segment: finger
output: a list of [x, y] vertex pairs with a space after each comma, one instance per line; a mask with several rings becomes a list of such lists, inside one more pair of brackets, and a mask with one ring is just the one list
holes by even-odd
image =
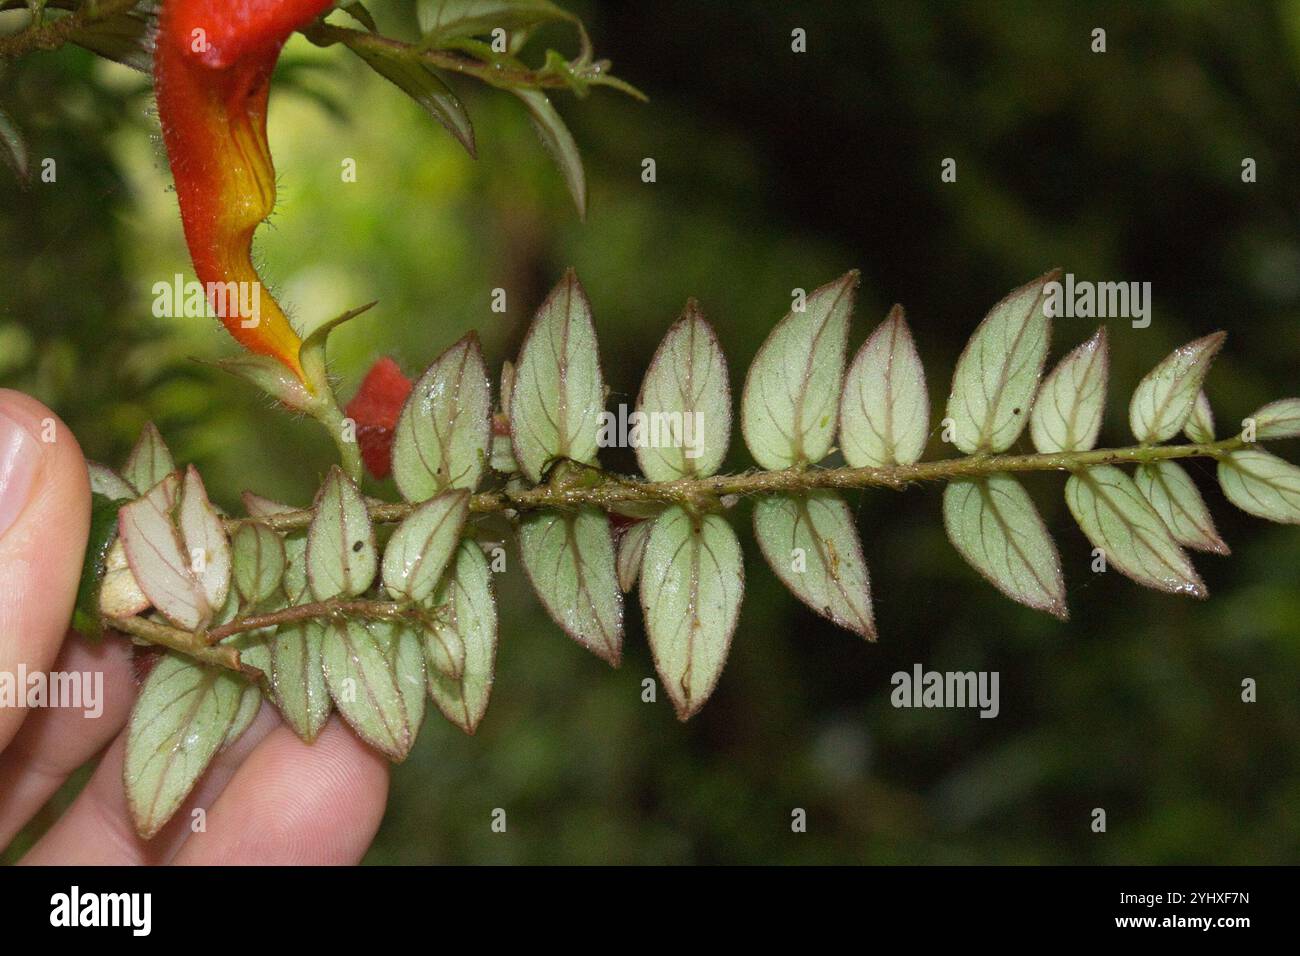
[[178, 864], [225, 865], [345, 865], [358, 863], [370, 845], [382, 819], [388, 791], [389, 763], [349, 731], [335, 716], [313, 744], [305, 744], [283, 725], [267, 736], [240, 769], [209, 813], [207, 832], [193, 835], [174, 860]]
[[[79, 447], [70, 430], [39, 402], [21, 393], [0, 389], [0, 672], [16, 684], [18, 675], [48, 670], [66, 633], [74, 602], [88, 532], [90, 495], [87, 470]], [[6, 747], [27, 713], [21, 693], [15, 707], [0, 707], [0, 752]]]
[[136, 691], [132, 670], [132, 649], [129, 642], [107, 636], [95, 646], [73, 634], [54, 665], [55, 673], [77, 677], [83, 690], [80, 706], [52, 708], [34, 712], [19, 730], [9, 748], [0, 757], [0, 847], [4, 847], [73, 772], [109, 744], [125, 724]]
[[140, 839], [135, 830], [125, 793], [123, 774], [126, 732], [118, 735], [84, 790], [65, 814], [21, 861], [25, 864], [48, 865], [116, 865], [159, 864], [168, 862], [191, 835], [194, 808], [211, 808], [246, 758], [278, 723], [278, 716], [270, 705], [264, 705], [258, 717], [238, 741], [217, 756], [195, 789], [165, 827], [151, 840]]

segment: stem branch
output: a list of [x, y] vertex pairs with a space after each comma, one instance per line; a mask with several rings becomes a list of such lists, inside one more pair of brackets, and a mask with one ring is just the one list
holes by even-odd
[[[1081, 452], [984, 455], [939, 460], [885, 468], [816, 468], [758, 471], [657, 483], [616, 475], [602, 475], [595, 483], [579, 485], [550, 483], [526, 489], [489, 491], [472, 495], [469, 511], [479, 514], [499, 514], [544, 509], [569, 510], [586, 506], [607, 510], [625, 504], [689, 504], [724, 496], [803, 493], [820, 489], [859, 489], [877, 487], [899, 490], [916, 483], [980, 477], [1002, 472], [1075, 471], [1106, 464], [1138, 463], [1186, 458], [1218, 458], [1243, 446], [1241, 438], [1236, 436], [1213, 443], [1153, 446], [1146, 445]], [[257, 521], [280, 533], [308, 527], [315, 512], [308, 508], [259, 517], [227, 520], [228, 529], [234, 531], [240, 524]], [[373, 521], [384, 523], [400, 522], [417, 507], [418, 503], [372, 503], [369, 510]]]
[[[98, 21], [128, 11], [137, 5], [140, 0], [86, 0], [76, 10], [56, 19], [34, 20], [29, 27], [17, 33], [0, 37], [0, 58], [18, 57], [34, 51], [53, 51], [73, 39], [73, 35]], [[0, 9], [16, 9], [14, 5], [0, 5]]]

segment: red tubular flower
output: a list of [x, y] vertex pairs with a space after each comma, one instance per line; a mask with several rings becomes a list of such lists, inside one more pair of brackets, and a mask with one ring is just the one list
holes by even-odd
[[346, 407], [346, 415], [357, 424], [356, 437], [367, 470], [376, 478], [382, 479], [391, 472], [391, 458], [394, 430], [402, 408], [412, 388], [412, 381], [404, 376], [396, 362], [385, 355], [376, 361], [364, 379], [356, 394]]
[[[299, 355], [301, 340], [274, 299], [263, 287], [250, 258], [254, 228], [271, 213], [275, 199], [275, 176], [267, 139], [266, 116], [270, 77], [285, 39], [296, 29], [330, 7], [330, 0], [164, 0], [160, 13], [154, 60], [155, 88], [164, 141], [176, 187], [184, 231], [197, 275], [209, 290], [209, 298], [228, 330], [246, 349], [275, 358], [305, 382]], [[246, 310], [230, 292], [241, 287], [256, 295], [256, 305]], [[222, 284], [224, 303], [214, 295], [214, 283]]]

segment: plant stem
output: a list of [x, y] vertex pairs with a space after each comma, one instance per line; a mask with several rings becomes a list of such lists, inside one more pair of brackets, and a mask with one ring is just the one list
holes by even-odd
[[[59, 48], [72, 39], [75, 33], [90, 26], [97, 21], [128, 11], [137, 5], [140, 0], [86, 0], [80, 7], [65, 16], [34, 23], [26, 29], [11, 35], [0, 37], [0, 58], [18, 57], [34, 51], [51, 51]], [[4, 9], [17, 9], [5, 5]]]
[[126, 633], [155, 645], [160, 645], [185, 654], [203, 663], [219, 666], [242, 673], [253, 679], [260, 679], [263, 675], [259, 669], [241, 663], [239, 649], [228, 646], [206, 646], [200, 635], [181, 630], [140, 617], [124, 618], [109, 618], [104, 621], [107, 627]]
[[356, 617], [374, 620], [396, 621], [405, 619], [415, 613], [409, 605], [395, 602], [332, 599], [323, 601], [289, 607], [266, 613], [239, 618], [207, 632], [207, 644], [215, 644], [233, 635], [289, 623], [322, 618]]
[[[763, 471], [654, 483], [577, 466], [555, 469], [551, 482], [531, 488], [485, 492], [471, 496], [471, 511], [480, 514], [505, 514], [541, 509], [599, 508], [606, 511], [628, 505], [681, 505], [702, 509], [721, 507], [723, 497], [769, 494], [799, 494], [821, 489], [859, 489], [877, 487], [900, 490], [914, 483], [978, 478], [998, 473], [1083, 470], [1102, 465], [1194, 458], [1218, 459], [1246, 445], [1239, 436], [1212, 443], [1156, 446], [1146, 445], [1068, 453], [977, 455], [884, 468], [812, 468]], [[349, 618], [402, 622], [422, 612], [405, 602], [335, 598], [243, 617], [205, 632], [190, 633], [144, 618], [106, 619], [106, 625], [144, 640], [188, 654], [197, 660], [261, 678], [256, 668], [241, 664], [238, 649], [219, 643], [234, 635], [307, 620]], [[315, 514], [311, 508], [253, 518], [226, 519], [227, 531], [255, 521], [281, 533], [306, 528]], [[410, 514], [420, 503], [370, 503], [369, 514], [377, 522], [398, 522]]]
[[[706, 506], [725, 496], [804, 493], [820, 489], [859, 489], [876, 487], [900, 490], [915, 483], [980, 477], [1002, 472], [1075, 471], [1105, 464], [1139, 463], [1186, 458], [1220, 458], [1244, 445], [1237, 436], [1212, 443], [1153, 446], [1147, 445], [1069, 453], [978, 455], [884, 468], [813, 468], [750, 472], [660, 483], [592, 471], [593, 482], [554, 482], [526, 489], [490, 491], [472, 495], [469, 511], [479, 514], [507, 513], [543, 509], [571, 509], [588, 506], [610, 511], [620, 505], [648, 504]], [[315, 511], [303, 509], [250, 519], [227, 519], [228, 530], [255, 520], [280, 533], [309, 526]], [[371, 503], [370, 516], [376, 522], [399, 522], [412, 512], [419, 503]]]
[[504, 89], [519, 87], [536, 88], [562, 88], [568, 85], [564, 77], [556, 74], [516, 68], [497, 63], [487, 63], [474, 58], [442, 50], [430, 49], [379, 35], [318, 21], [300, 30], [306, 37], [318, 45], [341, 43], [355, 50], [370, 50], [378, 52], [390, 52], [398, 51], [438, 68], [473, 77], [492, 86]]

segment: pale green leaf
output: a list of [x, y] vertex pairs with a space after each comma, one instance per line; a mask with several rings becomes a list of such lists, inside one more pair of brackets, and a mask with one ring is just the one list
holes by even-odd
[[386, 621], [336, 621], [329, 626], [324, 643], [323, 661], [327, 687], [338, 710], [361, 738], [397, 762], [405, 758], [413, 744], [423, 711], [424, 678], [422, 652], [418, 639], [408, 630]]
[[522, 518], [519, 529], [522, 562], [536, 593], [555, 622], [570, 636], [614, 667], [620, 661], [623, 625], [623, 603], [617, 580], [614, 548], [607, 515], [593, 508], [583, 508], [575, 512], [537, 512]]
[[1244, 449], [1230, 454], [1219, 462], [1218, 471], [1219, 481], [1228, 500], [1247, 513], [1269, 520], [1282, 523], [1300, 523], [1300, 468], [1261, 449]]
[[232, 565], [230, 545], [219, 517], [208, 498], [202, 481], [196, 469], [190, 464], [185, 475], [177, 518], [189, 560], [191, 572], [197, 581], [210, 607], [219, 609], [226, 601], [231, 581]]
[[957, 363], [946, 415], [953, 421], [955, 446], [967, 454], [1005, 451], [1018, 438], [1027, 423], [1048, 350], [1051, 330], [1045, 307], [1045, 286], [1059, 277], [1056, 270], [1010, 293], [987, 314], [969, 341]]
[[561, 172], [576, 206], [580, 219], [585, 219], [587, 192], [585, 173], [580, 154], [572, 135], [548, 98], [541, 90], [515, 87], [509, 90], [522, 101], [528, 109], [537, 135]]
[[[285, 552], [285, 570], [283, 578], [283, 585], [290, 605], [299, 604], [309, 588], [306, 565], [306, 542], [307, 536], [305, 532], [291, 532], [282, 536]], [[292, 506], [268, 499], [245, 491], [242, 496], [245, 507], [249, 515], [255, 518], [281, 514], [297, 510]]]
[[643, 520], [626, 528], [617, 541], [617, 575], [621, 591], [630, 592], [635, 585], [641, 571], [646, 544], [653, 524], [652, 520]]
[[813, 610], [837, 624], [872, 640], [876, 639], [867, 569], [852, 514], [845, 502], [834, 492], [816, 491], [804, 496], [779, 495], [759, 500], [754, 506], [754, 525], [757, 540], [767, 561], [777, 575], [796, 596]]
[[516, 460], [527, 478], [537, 483], [553, 461], [565, 458], [587, 464], [596, 464], [600, 423], [605, 396], [590, 305], [574, 272], [570, 269], [539, 309], [527, 333], [519, 355], [510, 407], [510, 422]]
[[378, 565], [374, 533], [365, 503], [354, 483], [335, 465], [327, 476], [316, 499], [315, 510], [307, 538], [306, 565], [312, 593], [319, 601], [339, 596], [350, 597], [362, 594], [373, 580]]
[[639, 465], [650, 481], [665, 482], [687, 477], [708, 477], [717, 471], [728, 449], [731, 425], [731, 399], [726, 362], [715, 332], [705, 319], [694, 300], [689, 301], [681, 318], [672, 326], [658, 348], [643, 381], [635, 410], [644, 417], [639, 424], [639, 438], [633, 441]]
[[1255, 438], [1260, 441], [1274, 439], [1286, 439], [1300, 436], [1300, 398], [1288, 398], [1275, 401], [1263, 407], [1250, 416], [1255, 421]]
[[87, 466], [92, 493], [101, 495], [113, 501], [134, 499], [138, 494], [127, 482], [111, 469], [94, 462], [88, 462]]
[[447, 491], [424, 503], [403, 520], [389, 540], [383, 556], [382, 574], [384, 584], [391, 596], [421, 602], [433, 593], [455, 551], [468, 515], [469, 492], [464, 490]]
[[347, 45], [378, 74], [391, 82], [409, 96], [433, 118], [447, 129], [472, 157], [476, 155], [475, 137], [472, 123], [462, 103], [455, 94], [430, 66], [413, 53], [401, 48], [380, 48], [358, 42]]
[[261, 523], [242, 524], [232, 537], [233, 575], [236, 588], [247, 606], [255, 606], [269, 599], [280, 587], [286, 564], [285, 546], [280, 536]]
[[1045, 378], [1035, 401], [1030, 418], [1031, 438], [1036, 449], [1043, 453], [1086, 451], [1094, 448], [1102, 424], [1109, 364], [1107, 332], [1102, 326], [1091, 338], [1068, 354]]
[[839, 439], [847, 463], [854, 467], [888, 467], [915, 463], [920, 459], [928, 440], [930, 408], [923, 367], [901, 306], [895, 305], [884, 322], [876, 328], [859, 350], [847, 372], [840, 406]]
[[1226, 333], [1217, 332], [1182, 346], [1175, 350], [1141, 380], [1131, 400], [1129, 416], [1132, 432], [1142, 444], [1154, 444], [1168, 440], [1181, 430], [1192, 413], [1203, 383], [1215, 356], [1226, 338]]
[[176, 469], [171, 454], [156, 427], [150, 421], [144, 427], [138, 440], [121, 471], [121, 477], [141, 495], [156, 485], [167, 475]]
[[238, 713], [247, 683], [244, 678], [221, 668], [208, 668], [178, 654], [168, 652], [158, 661], [143, 685], [128, 727], [123, 776], [128, 803], [138, 833], [147, 839], [155, 835], [180, 806], [221, 746]]
[[949, 538], [962, 556], [993, 585], [1013, 600], [1065, 620], [1068, 614], [1059, 554], [1030, 497], [1018, 481], [1009, 474], [993, 474], [986, 478], [954, 481], [945, 489], [943, 503], [944, 524]]
[[849, 323], [859, 274], [856, 269], [808, 294], [801, 311], [791, 310], [767, 337], [748, 372], [743, 391], [741, 409], [742, 431], [751, 454], [762, 467], [773, 470], [820, 462], [831, 450], [843, 380]]
[[270, 643], [272, 658], [269, 678], [275, 702], [283, 718], [300, 738], [309, 743], [315, 740], [330, 715], [332, 704], [326, 685], [323, 664], [326, 624], [317, 619], [296, 624], [282, 626]]
[[[224, 751], [238, 741], [259, 714], [263, 700], [263, 694], [257, 683], [244, 679], [244, 685], [234, 719], [228, 728], [219, 749]], [[260, 656], [255, 652], [251, 654], [246, 649], [241, 649], [241, 664], [257, 666], [253, 661]]]
[[1163, 591], [1203, 598], [1207, 596], [1206, 589], [1190, 561], [1161, 518], [1128, 475], [1115, 466], [1103, 465], [1073, 475], [1068, 479], [1065, 492], [1066, 501], [1078, 524], [1093, 545], [1104, 553], [1108, 563], [1139, 583]]
[[647, 634], [658, 673], [681, 721], [696, 713], [713, 692], [726, 660], [738, 618], [744, 587], [743, 557], [735, 533], [725, 518], [714, 513], [695, 517], [676, 505], [655, 519], [646, 548], [640, 594]]
[[424, 501], [449, 488], [475, 489], [481, 479], [489, 451], [491, 406], [488, 380], [477, 335], [471, 332], [444, 352], [416, 382], [400, 414], [394, 433], [392, 457], [394, 479], [400, 492], [407, 501]]
[[463, 666], [459, 678], [451, 677], [432, 666], [426, 667], [430, 693], [435, 703], [447, 719], [469, 734], [474, 733], [485, 712], [492, 687], [497, 641], [497, 612], [491, 584], [491, 574], [481, 548], [472, 541], [461, 542], [454, 563], [435, 594], [434, 603], [440, 607], [440, 615], [433, 629], [436, 633], [426, 637], [426, 655], [432, 658], [434, 638], [455, 634], [463, 649]]
[[119, 514], [119, 531], [131, 572], [151, 604], [175, 625], [185, 630], [195, 631], [207, 625], [215, 610], [193, 572], [190, 557], [179, 531], [173, 521], [173, 513], [180, 495], [180, 477], [174, 471], [135, 501], [123, 506]]
[[404, 702], [413, 745], [424, 720], [428, 685], [423, 640], [417, 630], [411, 627], [394, 627], [396, 634], [396, 651], [393, 663], [395, 674]]
[[1202, 389], [1198, 393], [1191, 412], [1184, 426], [1184, 432], [1188, 439], [1197, 443], [1212, 443], [1215, 439], [1214, 417], [1206, 392]]
[[1213, 520], [1200, 492], [1184, 468], [1174, 461], [1164, 460], [1140, 465], [1133, 476], [1139, 489], [1160, 516], [1177, 541], [1185, 547], [1225, 555], [1229, 553], [1229, 549], [1216, 530]]
[[150, 606], [149, 598], [144, 594], [130, 569], [122, 537], [119, 535], [105, 555], [103, 575], [100, 583], [99, 609], [102, 616], [127, 618], [140, 613]]

